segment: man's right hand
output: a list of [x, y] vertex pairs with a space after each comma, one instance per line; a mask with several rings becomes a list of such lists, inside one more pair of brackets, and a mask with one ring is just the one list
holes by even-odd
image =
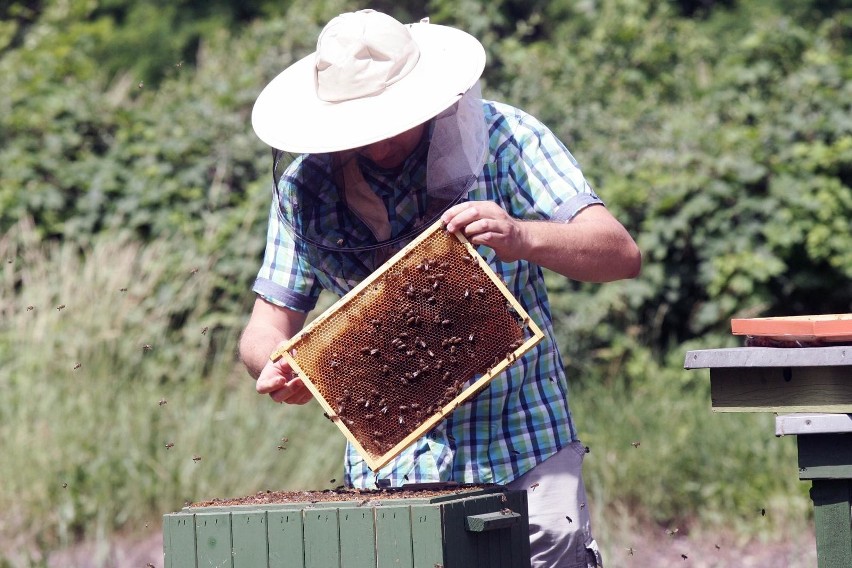
[[263, 369], [256, 382], [256, 391], [260, 394], [267, 394], [275, 401], [279, 403], [298, 404], [304, 404], [311, 400], [313, 396], [310, 391], [299, 377], [294, 377], [292, 370], [286, 360], [282, 358], [275, 362], [270, 360]]

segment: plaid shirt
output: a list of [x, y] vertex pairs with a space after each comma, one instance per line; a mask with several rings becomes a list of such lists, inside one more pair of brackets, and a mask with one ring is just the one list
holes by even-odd
[[[489, 247], [478, 247], [481, 254], [545, 334], [544, 340], [495, 378], [476, 398], [458, 407], [446, 419], [378, 472], [372, 472], [351, 445], [346, 445], [345, 480], [348, 486], [373, 489], [380, 479], [394, 487], [406, 483], [436, 481], [507, 484], [576, 439], [576, 432], [569, 408], [567, 379], [554, 337], [552, 321], [542, 268], [525, 261], [500, 262]], [[601, 202], [583, 176], [575, 159], [558, 139], [535, 118], [503, 103], [482, 101], [489, 131], [490, 155], [480, 175], [465, 199], [497, 201], [513, 218], [567, 222], [584, 207]], [[321, 289], [327, 289], [342, 297], [359, 282], [316, 268], [277, 217], [278, 203], [272, 205], [264, 262], [253, 289], [271, 303], [306, 312], [314, 307]], [[397, 171], [380, 170], [365, 160], [361, 164], [365, 179], [386, 203], [394, 236], [404, 231], [424, 215], [425, 155], [429, 144], [422, 144]], [[279, 184], [309, 183], [327, 179], [331, 161], [327, 155], [304, 155], [293, 162]], [[308, 221], [349, 242], [362, 242], [366, 237], [345, 217], [338, 202]], [[416, 188], [400, 192], [396, 187]]]

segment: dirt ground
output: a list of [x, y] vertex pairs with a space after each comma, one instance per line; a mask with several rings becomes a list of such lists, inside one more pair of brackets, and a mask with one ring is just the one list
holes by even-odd
[[[669, 536], [656, 531], [652, 534], [633, 534], [624, 536], [623, 540], [632, 544], [616, 549], [612, 547], [605, 561], [607, 568], [808, 568], [816, 566], [816, 553], [814, 535], [809, 531], [783, 541], [737, 543], [733, 537], [722, 535], [704, 536], [700, 538]], [[162, 534], [157, 532], [143, 538], [123, 538], [108, 544], [86, 544], [52, 555], [48, 562], [50, 568], [163, 568]]]

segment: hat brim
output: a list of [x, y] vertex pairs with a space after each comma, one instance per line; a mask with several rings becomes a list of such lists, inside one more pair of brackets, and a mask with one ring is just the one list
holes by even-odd
[[284, 70], [265, 87], [256, 100], [252, 114], [252, 125], [258, 137], [273, 148], [294, 153], [323, 153], [353, 149], [395, 136], [429, 120], [453, 104], [479, 79], [485, 64], [485, 50], [476, 38], [456, 28], [426, 23], [409, 24], [409, 29], [420, 50], [419, 60], [410, 73], [377, 95], [333, 103], [318, 99], [315, 87], [314, 71], [315, 53], [305, 57]]

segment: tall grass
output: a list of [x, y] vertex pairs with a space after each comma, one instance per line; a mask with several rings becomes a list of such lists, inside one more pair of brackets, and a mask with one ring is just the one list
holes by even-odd
[[[143, 245], [123, 237], [99, 238], [84, 250], [62, 243], [38, 243], [32, 227], [22, 224], [0, 239], [0, 509], [0, 542], [22, 549], [36, 545], [47, 551], [87, 538], [107, 539], [114, 533], [158, 530], [161, 514], [179, 509], [187, 501], [244, 495], [267, 489], [321, 489], [339, 483], [343, 438], [313, 403], [297, 408], [279, 406], [257, 395], [235, 357], [235, 345], [246, 314], [216, 314], [208, 300], [215, 296], [217, 259], [196, 257], [187, 243], [167, 239]], [[771, 415], [713, 414], [709, 408], [708, 376], [682, 368], [684, 349], [659, 362], [638, 346], [606, 358], [605, 364], [584, 364], [589, 372], [571, 384], [572, 405], [585, 443], [590, 447], [585, 473], [599, 540], [621, 548], [624, 528], [631, 522], [686, 532], [725, 526], [751, 538], [801, 529], [808, 516], [807, 486], [797, 480], [794, 439], [774, 437]]]
[[339, 473], [343, 440], [313, 405], [286, 409], [256, 395], [244, 371], [236, 364], [234, 348], [243, 316], [211, 313], [205, 299], [210, 297], [216, 262], [198, 260], [183, 243], [161, 241], [145, 246], [120, 238], [100, 239], [83, 252], [67, 244], [37, 244], [31, 227], [22, 224], [0, 241], [0, 463], [0, 540], [22, 547], [38, 540], [47, 551], [84, 538], [102, 538], [116, 531], [142, 530], [165, 512], [177, 510], [187, 501], [248, 494], [265, 489], [326, 487]]

